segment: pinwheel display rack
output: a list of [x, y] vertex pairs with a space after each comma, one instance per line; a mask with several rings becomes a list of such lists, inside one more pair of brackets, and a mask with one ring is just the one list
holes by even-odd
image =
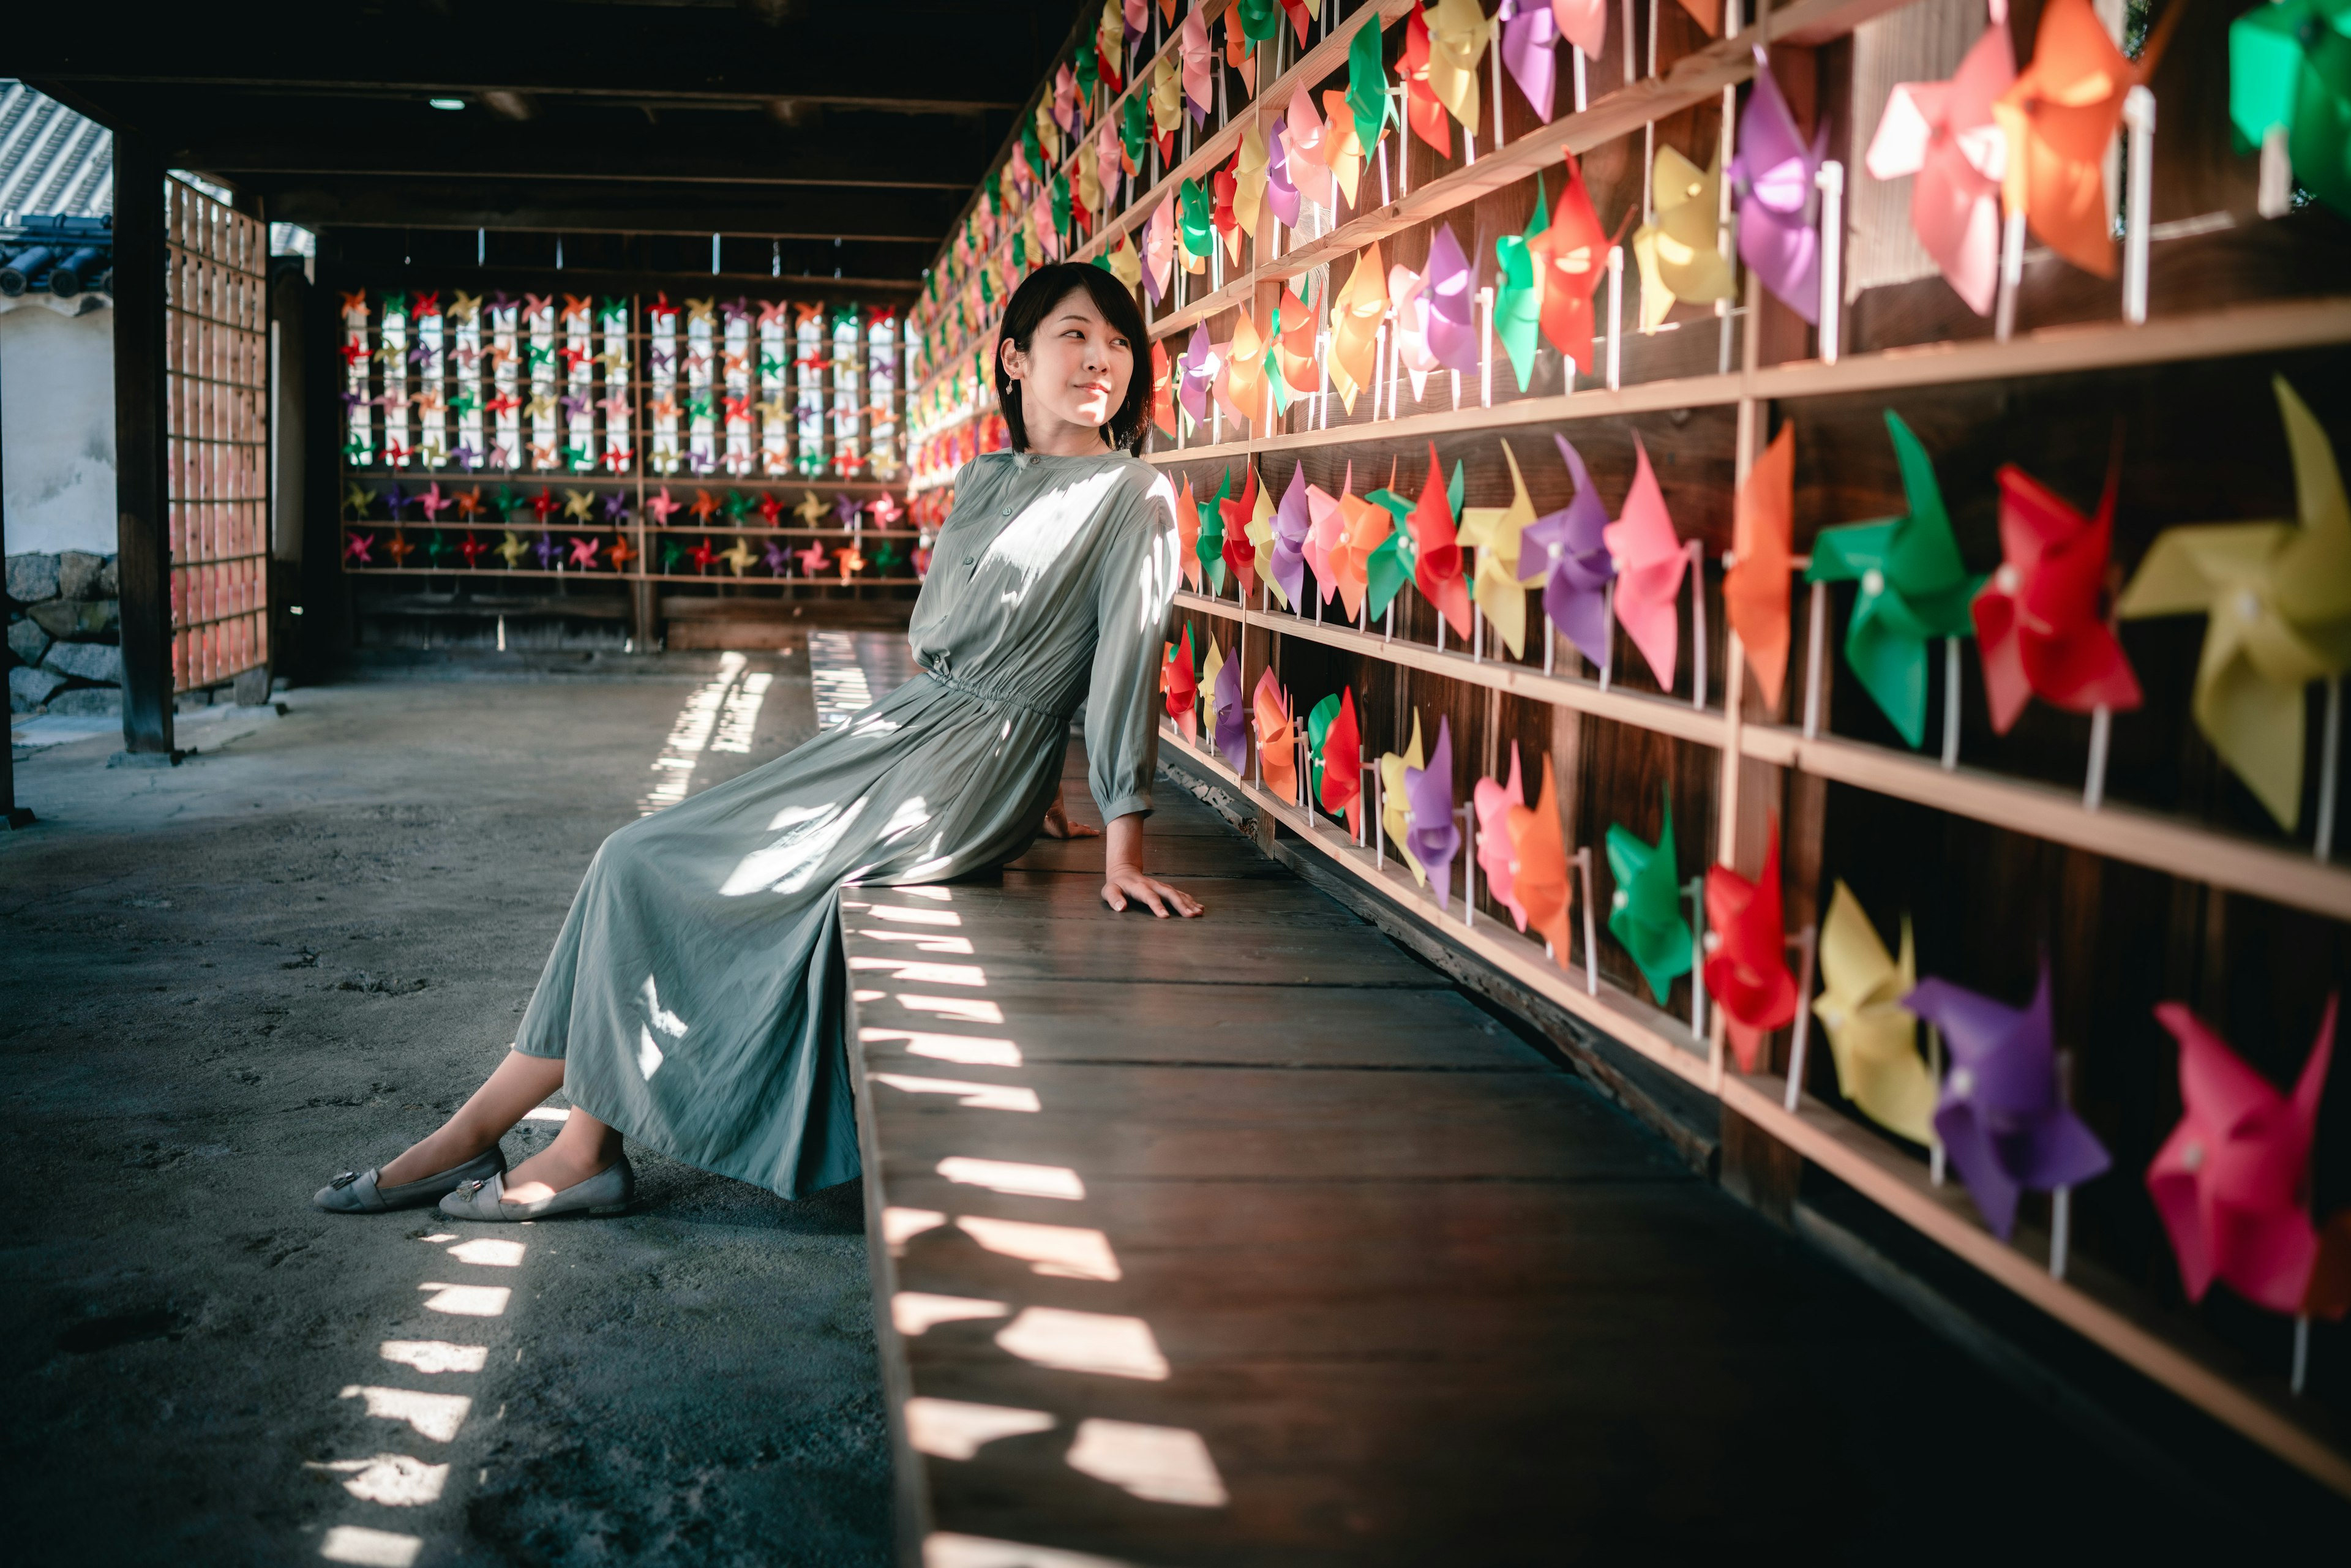
[[[2307, 1177], [2351, 890], [2335, 842], [2343, 674], [2351, 664], [2351, 530], [2338, 465], [2351, 447], [2351, 243], [2330, 203], [2321, 127], [2342, 85], [2275, 58], [2311, 28], [2261, 18], [2268, 96], [2216, 89], [2232, 66], [2231, 17], [2164, 5], [2126, 53], [2083, 0], [2048, 0], [2028, 38], [1980, 0], [1794, 0], [1759, 17], [1702, 0], [1194, 5], [1109, 2], [1050, 80], [909, 314], [913, 489], [943, 516], [958, 463], [1000, 441], [987, 374], [1002, 300], [1036, 259], [1094, 260], [1147, 298], [1157, 465], [1173, 490], [1188, 580], [1165, 673], [1168, 748], [1184, 775], [1248, 808], [1269, 849], [1326, 868], [1515, 998], [1569, 1016], [1689, 1085], [2069, 1327], [2325, 1484], [2351, 1494], [2351, 1458], [2324, 1409], [2351, 1289], [2351, 1210]], [[2092, 116], [2050, 141], [2036, 118], [2059, 99]], [[2179, 999], [2231, 1020], [2248, 1066]], [[2208, 1293], [2275, 1316], [2194, 1312]], [[2227, 99], [2236, 131], [2189, 115]], [[2128, 177], [2105, 189], [2110, 142]]]
[[895, 311], [855, 305], [690, 298], [361, 290], [342, 295], [340, 498], [344, 570], [353, 574], [573, 578], [862, 589], [918, 585], [927, 552], [905, 509], [902, 418], [904, 354]]

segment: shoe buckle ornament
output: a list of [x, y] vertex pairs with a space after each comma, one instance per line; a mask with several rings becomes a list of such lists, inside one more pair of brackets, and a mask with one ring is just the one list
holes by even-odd
[[353, 1171], [346, 1171], [336, 1176], [329, 1184], [331, 1189], [340, 1189], [350, 1186], [360, 1178], [360, 1173]]

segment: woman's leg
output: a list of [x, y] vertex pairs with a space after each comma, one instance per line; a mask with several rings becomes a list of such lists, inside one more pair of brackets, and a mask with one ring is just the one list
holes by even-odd
[[380, 1169], [379, 1187], [398, 1186], [458, 1166], [489, 1149], [505, 1133], [561, 1086], [565, 1064], [561, 1058], [532, 1056], [511, 1049], [488, 1079], [443, 1126]]
[[523, 1203], [538, 1201], [598, 1174], [622, 1158], [624, 1140], [619, 1132], [574, 1106], [568, 1112], [563, 1127], [550, 1146], [509, 1170], [501, 1185], [504, 1197], [509, 1201]]

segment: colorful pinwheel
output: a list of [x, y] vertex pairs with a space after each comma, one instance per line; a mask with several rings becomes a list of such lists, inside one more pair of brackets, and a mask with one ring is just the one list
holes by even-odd
[[2016, 76], [2003, 0], [1993, 0], [1991, 24], [1971, 47], [1950, 81], [1898, 83], [1892, 90], [1867, 152], [1866, 168], [1877, 181], [1912, 177], [1911, 222], [1919, 241], [1952, 287], [1978, 316], [1991, 315], [1996, 302], [2001, 237], [2001, 178], [2007, 154], [2006, 138], [1994, 116], [1993, 106], [2009, 89]]
[[1448, 718], [1441, 715], [1437, 738], [1426, 768], [1406, 765], [1402, 773], [1409, 820], [1404, 840], [1406, 852], [1437, 892], [1440, 907], [1448, 907], [1450, 869], [1462, 842], [1461, 831], [1454, 817], [1452, 758]]
[[1917, 984], [1913, 937], [1907, 916], [1903, 921], [1899, 962], [1889, 956], [1874, 925], [1844, 883], [1838, 880], [1819, 937], [1819, 965], [1824, 990], [1811, 1005], [1827, 1033], [1842, 1094], [1885, 1128], [1918, 1144], [1930, 1144], [1938, 1086], [1917, 1049], [1917, 1017], [1903, 1004]]
[[1828, 127], [1823, 119], [1808, 146], [1771, 72], [1765, 50], [1756, 47], [1753, 86], [1739, 123], [1738, 148], [1729, 171], [1737, 207], [1739, 254], [1765, 287], [1809, 323], [1819, 319], [1821, 246], [1813, 199], [1815, 180], [1826, 152]]
[[1677, 675], [1679, 633], [1678, 599], [1689, 559], [1674, 527], [1639, 435], [1635, 432], [1636, 472], [1619, 517], [1602, 531], [1616, 571], [1614, 614], [1649, 666], [1663, 691], [1673, 691]]
[[1286, 696], [1270, 667], [1262, 672], [1252, 696], [1259, 774], [1266, 789], [1281, 800], [1291, 800], [1298, 797], [1296, 746], [1298, 737]]
[[1737, 493], [1734, 525], [1734, 559], [1724, 574], [1723, 597], [1726, 622], [1738, 638], [1767, 707], [1776, 712], [1783, 687], [1790, 649], [1790, 575], [1792, 570], [1793, 425], [1786, 423], [1755, 463]]
[[1682, 913], [1669, 789], [1666, 790], [1661, 838], [1653, 846], [1619, 823], [1609, 826], [1605, 852], [1615, 885], [1608, 924], [1611, 934], [1625, 948], [1646, 980], [1658, 1007], [1666, 1005], [1673, 979], [1692, 971], [1693, 947], [1689, 925]]
[[1418, 501], [1405, 518], [1414, 551], [1412, 578], [1417, 590], [1440, 613], [1458, 636], [1467, 642], [1471, 636], [1470, 602], [1457, 532], [1455, 508], [1459, 485], [1459, 470], [1450, 492], [1443, 481], [1433, 441], [1429, 445], [1429, 469]]
[[1568, 507], [1539, 518], [1522, 532], [1522, 546], [1541, 550], [1545, 616], [1595, 665], [1608, 664], [1610, 633], [1607, 622], [1606, 590], [1616, 571], [1604, 539], [1610, 519], [1579, 454], [1564, 436], [1554, 435], [1562, 459], [1574, 481], [1575, 494]]
[[1766, 855], [1760, 876], [1751, 882], [1726, 865], [1715, 864], [1708, 868], [1704, 901], [1712, 940], [1703, 968], [1705, 986], [1724, 1014], [1726, 1033], [1743, 1072], [1755, 1073], [1766, 1037], [1794, 1020], [1800, 1001], [1796, 982], [1786, 965], [1778, 822], [1774, 820], [1769, 827]]
[[2006, 735], [2033, 694], [2062, 709], [2078, 713], [2137, 708], [2142, 700], [2139, 685], [2112, 628], [2101, 613], [2118, 472], [2110, 472], [2095, 520], [2089, 519], [2020, 468], [2009, 464], [1996, 473], [2001, 497], [1998, 522], [2005, 559], [1973, 601], [1972, 612], [1994, 730]]

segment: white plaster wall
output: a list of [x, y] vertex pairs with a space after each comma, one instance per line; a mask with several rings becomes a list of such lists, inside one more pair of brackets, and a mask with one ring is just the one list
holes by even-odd
[[109, 307], [69, 318], [44, 308], [17, 308], [0, 315], [0, 443], [5, 443], [5, 549], [9, 555], [77, 549], [110, 557], [117, 550], [116, 478], [111, 338], [115, 311]]

